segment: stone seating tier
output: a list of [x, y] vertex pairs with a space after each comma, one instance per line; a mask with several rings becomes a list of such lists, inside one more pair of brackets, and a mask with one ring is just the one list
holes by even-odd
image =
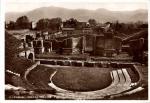
[[72, 99], [103, 99], [107, 97], [107, 98], [112, 96], [118, 94], [122, 93], [132, 88], [130, 86], [131, 82], [131, 79], [126, 69], [128, 68], [124, 68], [122, 69], [116, 69], [110, 72], [110, 73], [112, 80], [112, 84], [107, 87], [103, 89], [89, 92], [75, 92], [66, 90], [58, 87], [52, 82], [49, 84], [50, 86], [57, 90], [57, 92], [55, 96], [57, 98], [62, 98], [63, 100], [63, 98], [67, 99], [65, 98]]

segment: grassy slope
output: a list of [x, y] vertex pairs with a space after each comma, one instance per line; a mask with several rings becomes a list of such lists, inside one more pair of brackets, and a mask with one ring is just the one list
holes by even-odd
[[22, 78], [8, 73], [5, 73], [6, 80], [7, 79], [9, 79], [9, 82], [6, 81], [5, 84], [10, 84], [17, 87], [22, 87], [28, 90], [32, 90], [37, 88], [35, 86], [30, 84], [27, 82]]
[[10, 70], [16, 73], [23, 74], [24, 74], [24, 73], [27, 69], [28, 68], [30, 67], [35, 63], [31, 61], [24, 58], [18, 57], [14, 57], [12, 61], [8, 63], [10, 64], [7, 64], [6, 69]]
[[49, 86], [48, 85], [49, 81], [50, 82], [49, 76], [50, 78], [50, 76], [55, 70], [56, 69], [46, 67], [44, 66], [40, 66], [40, 65], [35, 68], [36, 69], [31, 70], [31, 71], [28, 75], [27, 77], [28, 81], [38, 88], [38, 89], [47, 90], [54, 90]]

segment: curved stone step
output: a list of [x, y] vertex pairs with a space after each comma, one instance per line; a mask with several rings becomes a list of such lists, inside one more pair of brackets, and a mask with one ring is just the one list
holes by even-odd
[[126, 69], [124, 68], [123, 67], [122, 72], [123, 72], [126, 79], [126, 83], [124, 84], [129, 85], [131, 84], [131, 79]]
[[131, 79], [126, 69], [122, 69], [117, 70], [114, 70], [110, 72], [111, 78], [112, 78], [112, 82], [111, 85], [110, 85], [107, 87], [103, 89], [95, 91], [87, 92], [75, 92], [63, 89], [58, 87], [54, 84], [53, 85], [52, 78], [56, 73], [57, 71], [52, 74], [50, 78], [51, 82], [49, 85], [55, 89], [57, 90], [57, 92], [55, 96], [58, 98], [71, 99], [101, 99], [105, 97], [106, 96], [108, 96], [118, 94], [131, 88], [130, 86], [131, 80]]
[[120, 69], [118, 70], [117, 70], [120, 82], [119, 80], [119, 84], [122, 85], [124, 84], [126, 80], [125, 79], [124, 74], [123, 74], [121, 69]]

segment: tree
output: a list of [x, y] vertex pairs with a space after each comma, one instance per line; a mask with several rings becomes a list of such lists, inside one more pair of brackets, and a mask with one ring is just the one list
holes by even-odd
[[37, 27], [36, 25], [37, 30], [45, 30], [49, 28], [50, 20], [51, 19], [45, 18], [44, 19], [40, 19], [37, 23]]
[[30, 28], [30, 24], [29, 20], [27, 16], [22, 16], [20, 17], [16, 20], [16, 24], [18, 29], [29, 29]]
[[53, 30], [60, 30], [62, 22], [62, 19], [58, 17], [59, 18], [54, 18], [50, 19], [49, 27]]
[[73, 18], [68, 19], [70, 20], [66, 20], [65, 24], [64, 22], [64, 27], [77, 28], [78, 24], [78, 21], [75, 19]]
[[56, 31], [60, 30], [62, 22], [62, 19], [60, 18], [54, 18], [50, 19], [46, 18], [44, 19], [40, 19], [37, 23], [37, 28], [36, 26], [37, 30], [49, 30]]
[[89, 19], [88, 21], [91, 27], [96, 26], [97, 23], [95, 19]]
[[7, 29], [11, 30], [14, 29], [15, 29], [16, 23], [14, 21], [10, 21], [9, 24], [5, 24]]
[[120, 25], [118, 19], [115, 24], [115, 28], [114, 26], [115, 31], [118, 31], [120, 29]]

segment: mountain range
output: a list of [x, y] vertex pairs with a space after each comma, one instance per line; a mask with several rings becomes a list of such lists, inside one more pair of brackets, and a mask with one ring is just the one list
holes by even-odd
[[26, 15], [29, 19], [31, 21], [37, 21], [42, 18], [50, 18], [61, 17], [63, 21], [64, 20], [71, 18], [74, 18], [80, 21], [87, 21], [91, 18], [94, 19], [99, 22], [112, 22], [118, 20], [120, 22], [125, 22], [123, 23], [131, 22], [135, 22], [139, 21], [148, 22], [148, 10], [144, 9], [140, 9], [132, 11], [111, 11], [103, 8], [95, 9], [97, 10], [80, 9], [70, 9], [59, 7], [55, 7], [51, 6], [49, 7], [43, 7], [39, 8], [26, 12], [9, 12], [5, 13], [5, 20], [8, 21], [16, 21], [17, 18], [21, 16]]

